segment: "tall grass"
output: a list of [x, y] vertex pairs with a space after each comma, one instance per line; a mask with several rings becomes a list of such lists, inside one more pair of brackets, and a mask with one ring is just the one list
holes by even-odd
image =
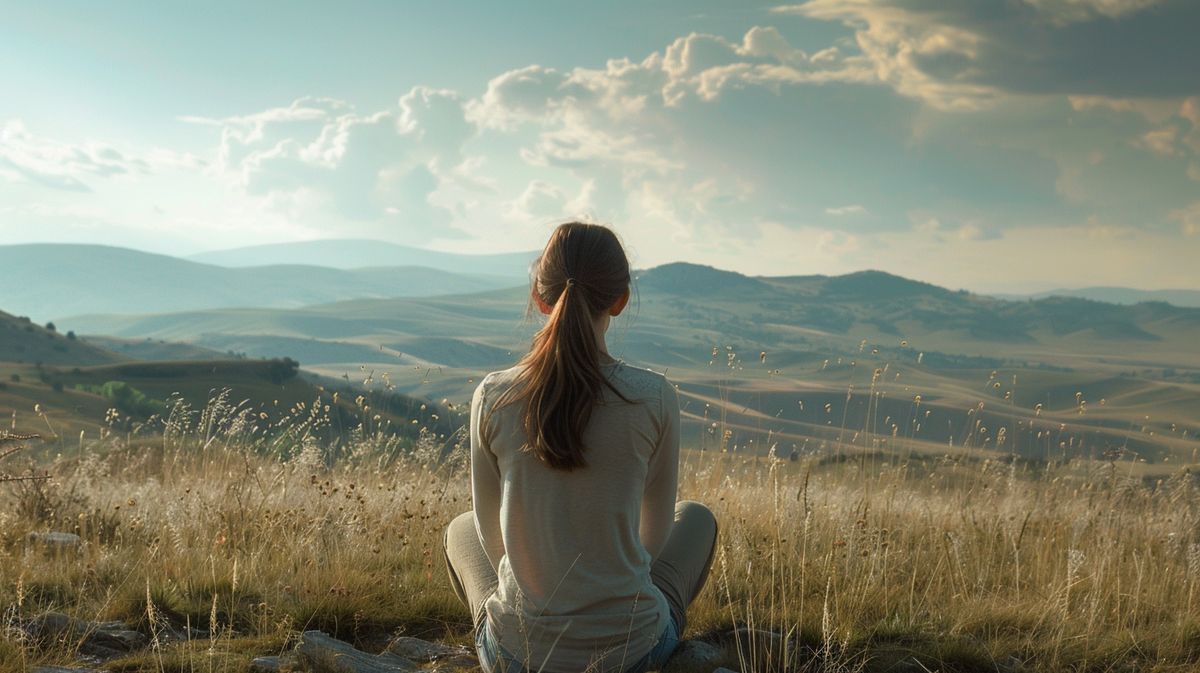
[[[1153, 484], [1130, 478], [1115, 464], [1082, 473], [1067, 466], [1034, 471], [1017, 462], [971, 455], [883, 454], [839, 446], [792, 461], [713, 451], [684, 451], [680, 496], [710, 504], [722, 526], [719, 548], [708, 585], [689, 613], [689, 637], [704, 637], [725, 646], [731, 665], [744, 671], [1120, 671], [1191, 671], [1200, 665], [1200, 501], [1196, 480], [1186, 471]], [[87, 619], [128, 621], [151, 638], [151, 648], [106, 665], [120, 671], [242, 671], [253, 656], [283, 652], [303, 629], [322, 629], [366, 649], [378, 648], [394, 633], [469, 643], [470, 621], [447, 581], [441, 549], [442, 529], [471, 502], [463, 447], [426, 432], [413, 444], [359, 428], [337, 447], [318, 444], [303, 432], [282, 432], [314, 423], [312, 409], [264, 434], [251, 413], [221, 397], [203, 410], [177, 409], [163, 435], [152, 440], [115, 434], [47, 464], [52, 480], [12, 483], [0, 496], [0, 670], [74, 661], [73, 641], [46, 647], [27, 641], [18, 625], [49, 609]], [[85, 540], [79, 552], [49, 554], [30, 545], [28, 533], [49, 530], [76, 532]]]

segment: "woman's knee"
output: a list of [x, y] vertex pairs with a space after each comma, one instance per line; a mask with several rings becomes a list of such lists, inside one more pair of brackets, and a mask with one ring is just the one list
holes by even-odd
[[710, 530], [713, 538], [715, 539], [718, 527], [716, 518], [712, 511], [705, 505], [696, 501], [684, 500], [676, 503], [676, 522], [698, 528]]
[[456, 516], [445, 528], [443, 536], [443, 549], [449, 554], [452, 548], [477, 536], [473, 512], [469, 511]]

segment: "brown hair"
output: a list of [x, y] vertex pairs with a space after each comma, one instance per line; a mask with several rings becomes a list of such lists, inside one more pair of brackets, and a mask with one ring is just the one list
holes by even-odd
[[552, 309], [544, 326], [534, 335], [530, 350], [519, 363], [524, 368], [518, 383], [501, 394], [494, 408], [524, 402], [522, 421], [527, 439], [524, 449], [552, 468], [569, 471], [586, 465], [582, 435], [605, 386], [629, 402], [603, 374], [599, 360], [600, 353], [592, 320], [609, 309], [627, 292], [631, 279], [628, 261], [620, 241], [610, 229], [596, 224], [569, 222], [557, 227], [531, 270], [531, 310], [537, 297]]

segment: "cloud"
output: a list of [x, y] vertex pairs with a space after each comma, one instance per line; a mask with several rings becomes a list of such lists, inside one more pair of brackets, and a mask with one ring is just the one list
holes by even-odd
[[33, 135], [20, 120], [11, 120], [0, 126], [0, 176], [12, 181], [25, 181], [58, 190], [84, 192], [91, 191], [84, 178], [104, 178], [121, 175], [149, 173], [150, 164], [143, 159], [131, 156], [107, 144], [94, 142], [79, 144], [66, 143]]
[[746, 32], [739, 43], [716, 35], [694, 33], [676, 39], [661, 52], [654, 52], [638, 63], [627, 59], [609, 60], [603, 69], [576, 68], [566, 72], [535, 65], [505, 72], [489, 81], [485, 94], [471, 106], [470, 117], [484, 127], [511, 128], [516, 124], [540, 120], [583, 107], [603, 112], [615, 120], [656, 108], [676, 106], [690, 95], [713, 101], [725, 90], [750, 86], [776, 88], [781, 85], [838, 82], [866, 83], [875, 81], [866, 61], [859, 57], [846, 57], [835, 47], [826, 48], [811, 56], [790, 44], [776, 28], [756, 26]]
[[1181, 232], [1187, 237], [1200, 236], [1200, 201], [1196, 201], [1183, 208], [1177, 209], [1170, 213], [1170, 219], [1179, 223]]
[[1033, 7], [1056, 23], [1064, 24], [1101, 18], [1115, 19], [1144, 10], [1156, 5], [1163, 4], [1162, 0], [1024, 0], [1025, 3]]
[[826, 208], [824, 212], [829, 215], [836, 216], [855, 216], [868, 214], [868, 210], [864, 206], [856, 204], [845, 206]]
[[1175, 127], [1166, 127], [1165, 128], [1155, 129], [1147, 132], [1141, 136], [1137, 144], [1147, 149], [1160, 156], [1169, 157], [1177, 154], [1176, 144], [1178, 131]]
[[439, 202], [438, 193], [447, 183], [462, 181], [478, 187], [484, 183], [470, 181], [461, 148], [476, 130], [466, 118], [464, 104], [456, 92], [417, 86], [400, 98], [395, 107], [371, 113], [359, 113], [347, 102], [324, 98], [301, 98], [287, 106], [219, 120], [192, 120], [207, 125], [214, 121], [222, 131], [216, 173], [281, 212], [346, 229], [376, 233], [403, 232], [408, 237], [423, 239], [458, 235], [452, 226], [452, 209]]
[[508, 212], [509, 217], [523, 221], [544, 221], [554, 218], [562, 218], [567, 197], [563, 190], [555, 185], [539, 179], [534, 179], [526, 188], [510, 205]]
[[966, 0], [950, 3], [907, 3], [894, 0], [812, 0], [801, 4], [776, 7], [774, 11], [841, 23], [853, 30], [861, 54], [872, 64], [876, 77], [901, 93], [942, 109], [971, 110], [991, 105], [1000, 97], [1016, 95], [1074, 95], [1078, 96], [1177, 98], [1195, 94], [1194, 62], [1200, 61], [1200, 41], [1194, 39], [1194, 27], [1200, 18], [1200, 5], [1179, 0], [1162, 2], [1150, 0], [1028, 0], [1024, 3]]

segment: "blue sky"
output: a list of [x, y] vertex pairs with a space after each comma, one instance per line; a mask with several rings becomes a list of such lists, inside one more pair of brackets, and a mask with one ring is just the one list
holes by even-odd
[[175, 254], [257, 243], [327, 237], [365, 237], [466, 252], [535, 249], [562, 218], [585, 215], [611, 224], [621, 233], [639, 267], [682, 259], [758, 274], [839, 273], [873, 267], [953, 287], [1012, 292], [1068, 286], [1200, 287], [1200, 5], [1180, 0], [908, 0], [813, 0], [796, 4], [741, 2], [503, 3], [47, 3], [5, 6], [0, 39], [0, 243], [43, 241], [101, 242]]

